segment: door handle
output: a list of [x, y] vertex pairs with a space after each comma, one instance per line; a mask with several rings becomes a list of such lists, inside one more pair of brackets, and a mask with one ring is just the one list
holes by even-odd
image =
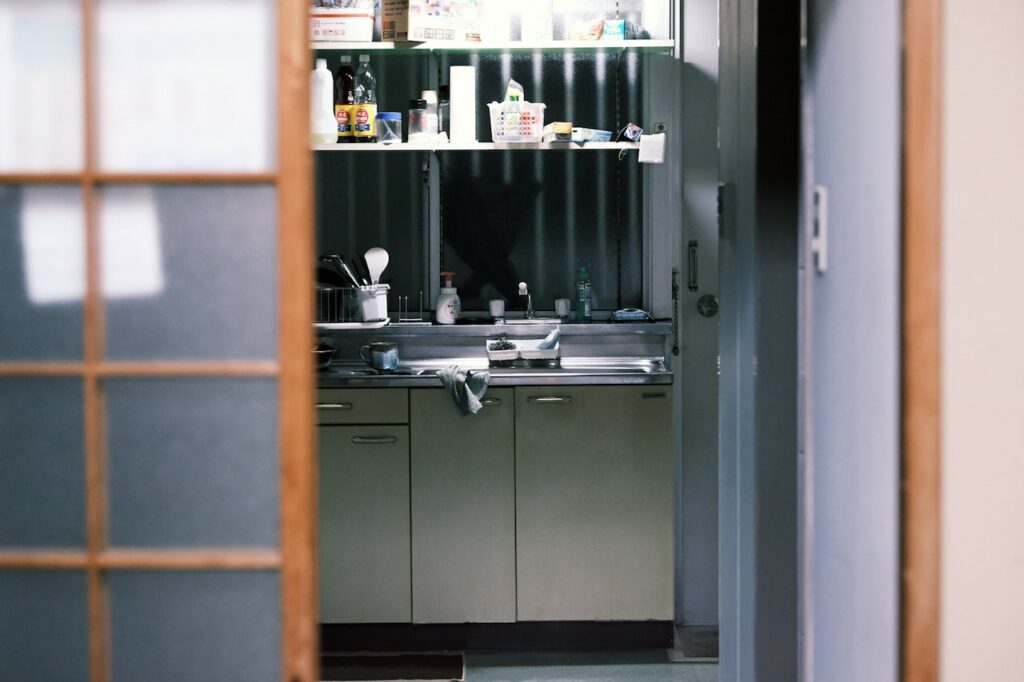
[[353, 403], [322, 403], [317, 405], [317, 409], [327, 411], [349, 411], [353, 409]]
[[651, 399], [662, 399], [667, 398], [667, 392], [649, 392], [642, 394], [642, 399], [646, 400]]
[[828, 267], [828, 237], [829, 223], [828, 188], [817, 184], [814, 190], [814, 215], [813, 226], [814, 232], [811, 239], [811, 252], [814, 258], [816, 271], [820, 275], [826, 274]]
[[690, 240], [688, 246], [688, 288], [690, 292], [695, 292], [699, 290], [698, 261], [698, 250], [699, 246], [697, 240]]
[[357, 436], [352, 438], [352, 443], [355, 444], [377, 445], [386, 444], [393, 444], [397, 442], [397, 436]]
[[499, 406], [502, 404], [502, 400], [498, 398], [486, 398], [481, 400], [481, 404], [484, 406]]
[[527, 402], [533, 404], [564, 404], [573, 402], [571, 396], [533, 396], [528, 397]]

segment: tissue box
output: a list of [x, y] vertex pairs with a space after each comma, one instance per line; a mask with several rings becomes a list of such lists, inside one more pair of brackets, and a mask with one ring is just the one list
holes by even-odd
[[480, 42], [480, 22], [479, 11], [475, 0], [408, 0], [408, 39], [414, 41], [435, 41]]
[[599, 130], [579, 127], [573, 127], [571, 133], [571, 141], [575, 143], [598, 142], [607, 142], [611, 141], [613, 133], [610, 131]]

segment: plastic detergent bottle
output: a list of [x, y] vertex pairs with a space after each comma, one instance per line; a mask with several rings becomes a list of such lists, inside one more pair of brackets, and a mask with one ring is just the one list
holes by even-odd
[[337, 124], [334, 113], [334, 87], [332, 74], [327, 68], [325, 59], [317, 59], [315, 68], [311, 75], [311, 100], [310, 104], [311, 124], [311, 135], [313, 144], [331, 144], [337, 141]]
[[578, 272], [576, 286], [577, 301], [576, 302], [577, 322], [584, 323], [588, 323], [592, 322], [592, 285], [586, 267], [580, 267]]
[[437, 323], [450, 325], [455, 323], [461, 314], [461, 302], [456, 289], [453, 285], [454, 273], [450, 272], [441, 272], [442, 284], [435, 308], [436, 309], [435, 318]]
[[351, 55], [342, 55], [341, 64], [335, 76], [334, 109], [337, 122], [337, 143], [347, 143], [353, 141], [353, 129], [352, 120], [354, 112], [355, 98], [355, 74], [351, 65], [352, 59]]
[[353, 135], [355, 141], [363, 143], [376, 142], [378, 137], [376, 126], [377, 105], [376, 82], [376, 77], [369, 64], [369, 55], [359, 55], [359, 66], [355, 76], [354, 84], [355, 100], [353, 121], [354, 125]]

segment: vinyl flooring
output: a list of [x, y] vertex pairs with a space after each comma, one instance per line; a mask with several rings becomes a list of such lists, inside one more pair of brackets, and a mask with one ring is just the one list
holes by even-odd
[[649, 681], [672, 682], [718, 682], [717, 663], [708, 661], [691, 662], [674, 660], [665, 652], [649, 652], [565, 654], [466, 654], [465, 682], [640, 682]]

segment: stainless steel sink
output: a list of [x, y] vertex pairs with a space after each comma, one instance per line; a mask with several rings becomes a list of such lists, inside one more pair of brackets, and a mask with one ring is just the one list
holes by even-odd
[[504, 322], [505, 325], [517, 326], [561, 324], [562, 320], [558, 318], [533, 318], [531, 319], [506, 319]]

